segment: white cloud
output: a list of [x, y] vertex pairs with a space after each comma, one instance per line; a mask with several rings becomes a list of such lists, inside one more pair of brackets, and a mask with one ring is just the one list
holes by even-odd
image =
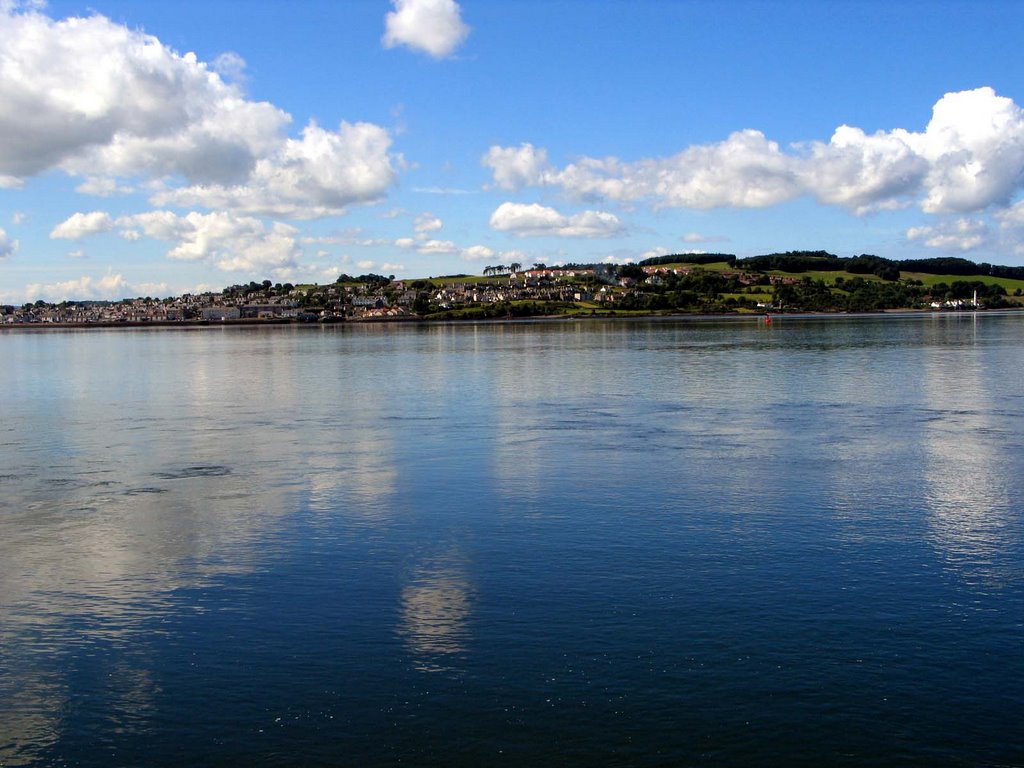
[[814, 141], [797, 144], [785, 151], [758, 130], [739, 130], [720, 143], [691, 146], [674, 155], [625, 162], [613, 157], [600, 159], [584, 157], [559, 169], [550, 164], [545, 150], [526, 143], [516, 147], [492, 146], [482, 159], [498, 187], [514, 190], [526, 187], [558, 187], [574, 198], [625, 202], [646, 201], [654, 206], [705, 209], [721, 207], [754, 208], [775, 205], [808, 194], [824, 204], [842, 206], [858, 214], [916, 204], [927, 213], [968, 213], [1006, 204], [1024, 185], [1024, 111], [1009, 98], [999, 96], [989, 87], [946, 94], [933, 106], [932, 117], [923, 131], [915, 132], [900, 128], [868, 134], [856, 127], [838, 126], [829, 142]]
[[463, 250], [462, 256], [465, 260], [472, 261], [483, 261], [492, 259], [496, 253], [491, 248], [481, 245], [475, 245]]
[[418, 235], [422, 235], [439, 230], [443, 227], [443, 223], [441, 219], [435, 216], [431, 213], [426, 212], [417, 216], [414, 223], [414, 228]]
[[961, 218], [953, 220], [943, 221], [934, 226], [926, 226], [910, 228], [906, 233], [908, 240], [922, 242], [928, 247], [951, 251], [968, 251], [987, 243], [989, 238], [989, 226], [983, 221], [966, 218]]
[[297, 140], [286, 135], [292, 117], [271, 103], [248, 100], [238, 85], [226, 81], [214, 69], [239, 68], [241, 61], [222, 56], [212, 67], [190, 53], [178, 54], [153, 37], [98, 15], [56, 21], [38, 12], [16, 12], [7, 7], [0, 15], [0, 40], [4, 40], [0, 68], [0, 183], [8, 187], [53, 168], [86, 178], [78, 189], [86, 194], [110, 195], [127, 189], [116, 180], [135, 177], [163, 181], [154, 204], [200, 205], [300, 219], [343, 213], [346, 205], [380, 199], [396, 177], [388, 132], [375, 124], [343, 122], [336, 132], [309, 123]]
[[94, 211], [89, 213], [76, 213], [56, 226], [50, 233], [49, 237], [55, 239], [77, 240], [90, 235], [111, 231], [116, 224], [108, 213], [100, 211]]
[[27, 220], [27, 214], [18, 210], [11, 215], [11, 221], [13, 225], [19, 225], [23, 223]]
[[682, 236], [681, 240], [686, 243], [702, 243], [725, 242], [731, 242], [729, 237], [718, 235], [708, 235], [697, 232], [689, 232]]
[[122, 185], [114, 178], [90, 176], [82, 183], [75, 188], [75, 192], [101, 197], [110, 197], [119, 194], [130, 194], [135, 190], [130, 186]]
[[405, 270], [405, 266], [402, 264], [390, 263], [386, 262], [381, 265], [381, 268], [384, 272], [389, 273], [401, 272]]
[[463, 260], [470, 261], [484, 261], [497, 263], [506, 263], [510, 264], [515, 263], [523, 264], [528, 262], [529, 258], [525, 252], [518, 250], [509, 250], [497, 252], [486, 246], [480, 245], [477, 245], [462, 249], [460, 255]]
[[1024, 227], [1024, 201], [1019, 201], [1014, 205], [1006, 209], [995, 214], [996, 219], [1000, 221], [1001, 226], [1006, 227]]
[[279, 222], [268, 226], [258, 219], [225, 212], [203, 214], [192, 212], [182, 217], [170, 211], [152, 211], [118, 219], [116, 225], [130, 231], [140, 228], [147, 237], [174, 243], [167, 255], [170, 259], [186, 261], [203, 261], [225, 271], [239, 271], [256, 272], [294, 268], [300, 251], [297, 241], [298, 229]]
[[495, 184], [502, 189], [515, 191], [528, 186], [540, 186], [555, 182], [545, 148], [538, 149], [529, 143], [524, 143], [517, 147], [508, 147], [492, 146], [481, 160], [481, 164], [492, 169]]
[[494, 211], [490, 219], [490, 226], [495, 230], [508, 232], [521, 236], [600, 237], [613, 236], [622, 232], [623, 226], [617, 217], [610, 213], [589, 210], [572, 216], [563, 215], [554, 209], [536, 204], [522, 204], [505, 202]]
[[169, 295], [169, 287], [167, 283], [162, 282], [158, 283], [148, 282], [133, 284], [134, 293], [138, 296], [147, 296], [156, 298], [167, 297]]
[[48, 284], [35, 283], [27, 285], [25, 293], [26, 302], [41, 299], [51, 301], [74, 300], [112, 300], [140, 294], [121, 274], [109, 274], [97, 279], [87, 275], [76, 279]]
[[68, 251], [68, 257], [74, 259], [83, 259], [88, 257], [84, 250], [79, 250]]
[[17, 251], [19, 244], [17, 240], [12, 240], [4, 230], [0, 227], [0, 260], [11, 256]]
[[462, 21], [460, 7], [454, 0], [392, 0], [394, 10], [387, 13], [385, 19], [385, 32], [382, 38], [383, 45], [387, 48], [403, 45], [427, 53], [436, 58], [444, 58], [450, 56], [469, 34], [470, 28]]
[[367, 270], [375, 268], [376, 265], [374, 261], [370, 260], [364, 260], [356, 263], [356, 266], [361, 269]]
[[642, 253], [639, 258], [640, 261], [647, 259], [667, 255], [671, 252], [664, 246], [658, 245]]
[[923, 134], [910, 134], [907, 139], [930, 164], [930, 170], [925, 183], [927, 196], [922, 207], [927, 212], [966, 212], [980, 210], [992, 204], [1004, 204], [1024, 183], [1024, 111], [1009, 98], [997, 96], [992, 88], [984, 88], [947, 94], [934, 105], [932, 118]]
[[495, 183], [502, 188], [517, 189], [526, 186], [557, 186], [580, 199], [606, 199], [622, 202], [649, 199], [657, 206], [707, 208], [727, 206], [746, 207], [764, 207], [788, 200], [800, 194], [790, 159], [759, 131], [747, 130], [734, 133], [723, 143], [690, 147], [672, 157], [625, 163], [615, 158], [596, 159], [584, 157], [560, 170], [549, 167], [546, 151], [525, 143], [518, 148], [491, 147], [481, 162], [492, 169]]
[[420, 254], [441, 255], [455, 255], [460, 253], [461, 249], [453, 241], [432, 239], [418, 244], [416, 249]]
[[305, 128], [301, 139], [288, 139], [278, 151], [258, 161], [247, 181], [237, 185], [198, 185], [156, 193], [152, 199], [154, 205], [199, 206], [216, 209], [227, 208], [243, 213], [298, 219], [311, 219], [343, 214], [348, 205], [358, 202], [371, 202], [381, 199], [397, 177], [389, 153], [391, 138], [385, 129], [369, 123], [350, 124], [343, 122], [337, 132], [327, 131], [312, 123]]
[[164, 46], [157, 38], [114, 23], [101, 15], [55, 21], [37, 12], [0, 14], [0, 39], [4, 39], [4, 55], [0, 69], [0, 172], [21, 178], [54, 167], [100, 175], [164, 174], [179, 173], [190, 178], [242, 178], [258, 156], [278, 142], [279, 132], [288, 124], [289, 116], [269, 103], [247, 101], [236, 87], [228, 84], [190, 54], [180, 55]]
[[928, 172], [928, 161], [914, 152], [906, 140], [906, 131], [880, 132], [868, 137], [861, 129], [843, 125], [836, 129], [829, 143], [814, 142], [809, 149], [809, 156], [802, 162], [794, 160], [803, 187], [821, 202], [851, 208], [858, 214], [880, 209], [901, 207], [909, 203], [908, 198], [919, 189]]
[[212, 63], [212, 69], [225, 80], [236, 82], [244, 82], [246, 79], [246, 62], [240, 55], [232, 51], [227, 51], [217, 56]]

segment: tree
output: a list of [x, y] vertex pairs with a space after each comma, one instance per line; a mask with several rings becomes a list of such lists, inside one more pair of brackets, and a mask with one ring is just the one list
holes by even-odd
[[641, 280], [645, 278], [646, 274], [640, 266], [631, 263], [622, 266], [619, 270], [618, 275], [621, 278], [631, 278], [637, 280]]
[[412, 305], [412, 311], [418, 315], [423, 315], [428, 314], [430, 310], [429, 299], [427, 293], [419, 293], [417, 296]]

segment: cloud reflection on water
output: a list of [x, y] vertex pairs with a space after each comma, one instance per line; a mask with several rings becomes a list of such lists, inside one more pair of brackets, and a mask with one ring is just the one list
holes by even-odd
[[931, 417], [927, 422], [925, 439], [924, 496], [931, 513], [928, 520], [933, 542], [945, 556], [946, 562], [970, 582], [991, 587], [1001, 587], [1009, 574], [1004, 570], [1003, 557], [1012, 546], [1012, 501], [1007, 483], [1008, 461], [1012, 458], [999, 448], [1001, 441], [992, 438], [1004, 432], [1006, 425], [996, 413], [996, 396], [990, 389], [990, 379], [997, 361], [985, 358], [992, 353], [981, 346], [929, 347], [928, 374], [923, 380]]
[[473, 591], [462, 559], [454, 548], [435, 559], [429, 559], [415, 569], [401, 592], [401, 617], [398, 631], [413, 659], [414, 668], [424, 672], [453, 672], [459, 669], [458, 657], [467, 650], [470, 633], [469, 624], [472, 613]]

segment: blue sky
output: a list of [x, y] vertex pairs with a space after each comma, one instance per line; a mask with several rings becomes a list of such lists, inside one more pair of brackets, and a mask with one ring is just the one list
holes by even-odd
[[162, 296], [257, 280], [330, 282], [340, 273], [376, 272], [404, 277], [481, 272], [487, 265], [636, 260], [664, 253], [719, 251], [746, 255], [803, 248], [910, 259], [947, 254], [1004, 264], [1024, 264], [1024, 62], [1018, 53], [1024, 4], [1013, 2], [499, 2], [492, 0], [359, 0], [352, 2], [51, 2], [45, 5], [0, 0], [0, 302]]

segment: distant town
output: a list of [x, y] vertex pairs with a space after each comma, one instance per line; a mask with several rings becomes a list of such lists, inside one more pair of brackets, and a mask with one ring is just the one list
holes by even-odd
[[871, 255], [843, 258], [821, 251], [799, 251], [740, 259], [730, 254], [677, 254], [648, 259], [636, 264], [488, 265], [480, 276], [464, 274], [406, 280], [376, 274], [340, 275], [333, 284], [295, 284], [266, 281], [228, 286], [221, 291], [162, 298], [139, 297], [113, 301], [45, 301], [0, 307], [0, 325], [231, 324], [284, 323], [326, 323], [395, 320], [445, 320], [553, 316], [606, 316], [698, 313], [735, 314], [802, 312], [864, 312], [890, 310], [953, 310], [1024, 307], [1024, 267], [1006, 267], [953, 258], [895, 261]]

